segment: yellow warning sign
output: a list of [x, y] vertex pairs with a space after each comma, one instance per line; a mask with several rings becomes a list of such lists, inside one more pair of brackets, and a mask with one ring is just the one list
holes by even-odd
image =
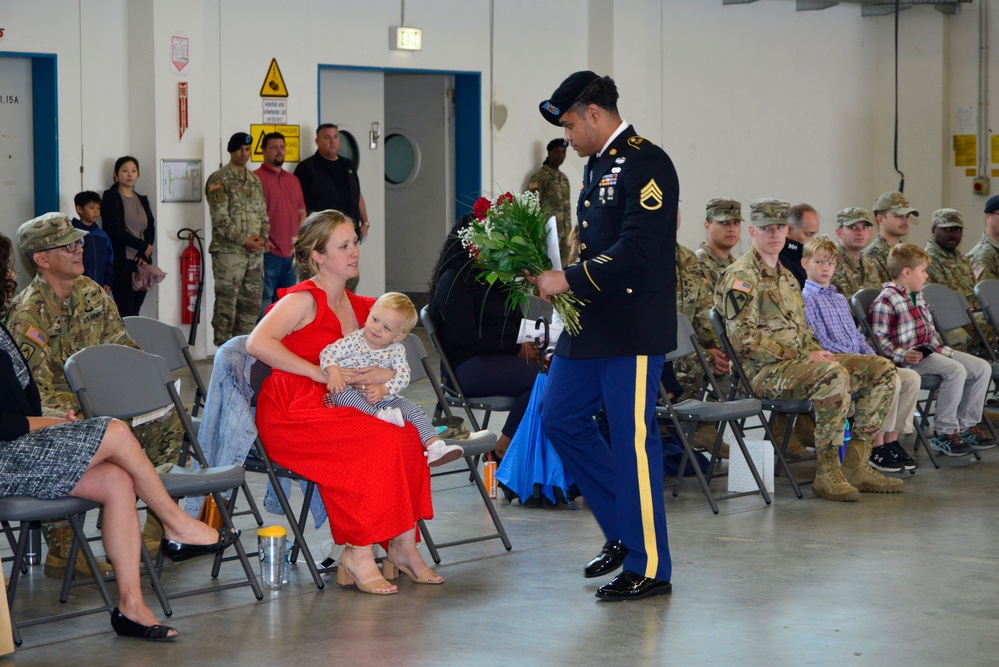
[[260, 97], [288, 97], [288, 92], [280, 70], [275, 58], [272, 58], [271, 62], [260, 92]]
[[285, 162], [300, 162], [300, 125], [273, 125], [251, 124], [252, 147], [251, 162], [263, 162], [263, 138], [266, 133], [278, 132], [284, 135], [286, 148]]

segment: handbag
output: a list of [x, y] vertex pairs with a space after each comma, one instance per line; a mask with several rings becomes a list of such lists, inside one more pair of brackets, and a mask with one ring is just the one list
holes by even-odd
[[147, 263], [142, 263], [137, 266], [135, 271], [131, 274], [132, 288], [135, 291], [148, 291], [154, 286], [162, 282], [167, 274], [157, 266]]

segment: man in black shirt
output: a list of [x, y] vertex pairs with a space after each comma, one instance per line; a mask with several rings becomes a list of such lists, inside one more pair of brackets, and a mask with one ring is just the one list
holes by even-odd
[[817, 212], [811, 205], [802, 203], [790, 207], [788, 211], [788, 232], [784, 247], [779, 256], [780, 261], [794, 276], [802, 289], [807, 277], [801, 262], [803, 245], [817, 235], [819, 228], [819, 218]]

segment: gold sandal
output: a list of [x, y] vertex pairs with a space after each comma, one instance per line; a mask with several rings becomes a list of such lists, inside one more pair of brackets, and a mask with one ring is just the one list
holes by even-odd
[[[383, 574], [385, 578], [390, 580], [398, 578], [400, 571], [406, 574], [415, 584], [441, 585], [447, 581], [428, 566], [418, 577], [408, 568], [398, 564], [392, 559], [391, 555], [386, 555], [383, 561], [382, 566]], [[407, 540], [391, 540], [389, 545], [396, 544], [415, 544], [415, 539]], [[436, 575], [441, 578], [438, 580], [429, 578]]]
[[[349, 571], [342, 558], [337, 569], [336, 583], [340, 586], [356, 585], [358, 590], [365, 593], [377, 595], [388, 595], [397, 593], [399, 589], [393, 590], [377, 590], [382, 585], [391, 586], [390, 582], [384, 577], [380, 576], [364, 582], [360, 581]], [[345, 547], [352, 550], [362, 550], [373, 552], [373, 546], [358, 546], [346, 543]]]

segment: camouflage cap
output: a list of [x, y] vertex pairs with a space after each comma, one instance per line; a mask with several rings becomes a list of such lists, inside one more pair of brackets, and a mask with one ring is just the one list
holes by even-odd
[[942, 228], [964, 228], [962, 215], [959, 211], [949, 208], [945, 208], [934, 211], [932, 215], [932, 226]]
[[788, 225], [787, 217], [790, 206], [790, 202], [769, 198], [762, 198], [750, 201], [751, 213], [750, 221], [753, 225], [759, 227], [776, 224], [779, 225]]
[[905, 215], [910, 214], [918, 217], [920, 212], [910, 207], [908, 200], [902, 193], [893, 191], [882, 194], [876, 201], [873, 208], [874, 212], [882, 212], [890, 210], [897, 215]]
[[723, 221], [736, 220], [743, 221], [744, 219], [741, 213], [741, 202], [732, 199], [720, 198], [712, 198], [707, 201], [706, 206], [706, 218], [710, 218], [717, 221]]
[[873, 216], [868, 210], [858, 207], [852, 207], [841, 210], [837, 214], [837, 227], [841, 228], [863, 220], [868, 223], [873, 227], [875, 223]]
[[20, 249], [26, 255], [30, 255], [40, 250], [67, 245], [85, 237], [87, 232], [74, 228], [70, 219], [67, 215], [57, 212], [51, 212], [35, 218], [20, 225], [17, 232], [17, 238]]

